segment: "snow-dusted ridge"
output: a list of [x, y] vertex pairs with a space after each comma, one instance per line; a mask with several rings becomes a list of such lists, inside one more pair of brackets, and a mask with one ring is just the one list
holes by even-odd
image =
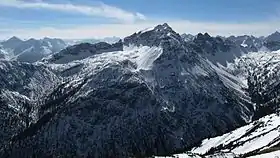
[[253, 152], [259, 152], [268, 148], [275, 146], [280, 143], [280, 114], [271, 114], [273, 115], [266, 116], [243, 127], [237, 129], [231, 132], [218, 137], [208, 139], [204, 140], [200, 146], [195, 148], [191, 150], [191, 152], [203, 155], [209, 153], [210, 150], [217, 151], [225, 151], [234, 153], [237, 155], [241, 155]]
[[[109, 63], [115, 63], [127, 60], [129, 60], [135, 64], [135, 70], [150, 70], [153, 65], [153, 62], [160, 56], [162, 52], [162, 48], [154, 46], [155, 47], [143, 46], [137, 46], [132, 45], [128, 46], [124, 46], [123, 51], [117, 51], [101, 53], [102, 54], [93, 55], [87, 58], [80, 60], [76, 60], [76, 61], [65, 64], [49, 64], [49, 66], [53, 68], [55, 70], [63, 71], [69, 68], [82, 63], [85, 65], [91, 65], [94, 67], [90, 67], [84, 66], [87, 68], [92, 69], [96, 69], [96, 67], [100, 67], [105, 66]], [[81, 70], [84, 71], [91, 71], [89, 70]]]

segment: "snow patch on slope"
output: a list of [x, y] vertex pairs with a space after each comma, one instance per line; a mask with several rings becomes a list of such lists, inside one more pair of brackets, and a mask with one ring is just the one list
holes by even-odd
[[231, 88], [242, 94], [244, 94], [245, 97], [245, 90], [244, 92], [243, 88], [247, 88], [247, 85], [243, 83], [245, 82], [241, 80], [243, 79], [237, 78], [239, 77], [234, 76], [225, 70], [224, 69], [222, 66], [219, 67], [213, 64], [212, 62], [208, 61], [208, 62], [211, 66], [211, 67], [215, 69], [215, 70], [219, 76], [221, 80], [225, 85], [226, 86], [229, 88]]
[[131, 46], [127, 47], [124, 47], [124, 54], [129, 53], [126, 55], [133, 55], [131, 61], [137, 64], [137, 70], [150, 70], [152, 67], [153, 66], [153, 62], [161, 55], [163, 51], [161, 48], [157, 47], [152, 47], [144, 46], [138, 47]]
[[[98, 69], [98, 67], [107, 67], [105, 66], [111, 63], [118, 63], [122, 61], [128, 60], [137, 65], [135, 66], [137, 67], [131, 68], [135, 71], [144, 70], [148, 70], [152, 68], [153, 64], [154, 61], [161, 55], [163, 51], [162, 48], [158, 47], [138, 46], [131, 45], [129, 46], [125, 46], [122, 51], [118, 51], [108, 52], [91, 56], [91, 57], [81, 60], [75, 61], [65, 64], [49, 64], [50, 67], [59, 71], [63, 71], [76, 65], [83, 64], [88, 65], [92, 65], [90, 66], [85, 66], [85, 67], [84, 71], [88, 71], [89, 72], [95, 69]], [[91, 63], [96, 63], [94, 64]]]
[[237, 129], [233, 131], [217, 137], [204, 140], [200, 146], [192, 149], [191, 152], [199, 154], [205, 154], [211, 149], [219, 147], [223, 150], [229, 150], [236, 154], [245, 154], [250, 152], [257, 151], [265, 149], [272, 144], [276, 144], [280, 142], [279, 137], [280, 139], [280, 115], [276, 114], [272, 114], [264, 117], [257, 121], [255, 121], [247, 125]]
[[157, 156], [154, 158], [236, 158], [236, 155], [233, 153], [217, 153], [212, 155], [206, 156], [202, 156], [192, 153], [185, 153], [181, 154], [178, 154], [170, 156], [163, 157]]
[[248, 45], [246, 43], [247, 38], [242, 42], [241, 46], [244, 47], [248, 47]]

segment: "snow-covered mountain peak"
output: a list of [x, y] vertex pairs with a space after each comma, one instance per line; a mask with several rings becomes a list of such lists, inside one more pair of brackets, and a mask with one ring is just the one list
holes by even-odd
[[164, 30], [170, 32], [168, 31], [173, 31], [171, 27], [166, 23], [165, 23], [161, 25], [157, 25], [155, 28], [156, 31], [163, 31]]
[[169, 41], [170, 45], [172, 42], [173, 44], [177, 43], [178, 44], [182, 44], [183, 40], [180, 35], [173, 30], [167, 23], [165, 23], [161, 25], [158, 25], [155, 27], [143, 30], [133, 34], [133, 35], [124, 38], [124, 44], [128, 46], [129, 45], [135, 45], [139, 46], [141, 45], [146, 46], [150, 46], [150, 47], [154, 46], [158, 46], [167, 41]]

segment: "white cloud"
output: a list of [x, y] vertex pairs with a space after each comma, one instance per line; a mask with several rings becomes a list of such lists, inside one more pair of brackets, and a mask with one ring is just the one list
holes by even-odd
[[142, 14], [137, 12], [131, 12], [112, 6], [107, 5], [103, 3], [96, 3], [92, 6], [67, 4], [60, 4], [48, 3], [42, 0], [0, 0], [0, 6], [5, 6], [26, 9], [41, 9], [54, 10], [63, 12], [76, 13], [96, 17], [96, 16], [100, 17], [117, 19], [122, 23], [114, 24], [77, 25], [73, 24], [63, 27], [65, 28], [48, 27], [36, 25], [36, 21], [34, 21], [34, 26], [39, 26], [34, 29], [25, 28], [13, 29], [0, 29], [0, 39], [7, 38], [14, 35], [24, 38], [28, 38], [32, 37], [37, 38], [41, 38], [46, 36], [51, 37], [55, 37], [67, 39], [89, 38], [93, 38], [113, 36], [125, 37], [137, 31], [166, 22], [178, 33], [187, 33], [196, 34], [200, 32], [207, 32], [213, 35], [220, 35], [224, 36], [248, 34], [258, 36], [267, 35], [277, 30], [280, 26], [280, 22], [274, 19], [266, 21], [253, 23], [230, 23], [208, 22], [196, 22], [192, 21], [171, 19], [163, 20], [147, 18]]
[[134, 22], [138, 20], [145, 20], [146, 18], [143, 14], [130, 12], [113, 6], [107, 5], [103, 3], [98, 3], [93, 6], [79, 5], [74, 5], [69, 3], [65, 4], [57, 4], [44, 2], [40, 0], [0, 0], [0, 6], [4, 6], [11, 7], [26, 9], [46, 9], [72, 13], [79, 13], [85, 15], [92, 16], [96, 16], [108, 18], [111, 18], [119, 20], [123, 22]]
[[6, 29], [1, 31], [0, 38], [6, 38], [10, 37], [14, 35], [18, 36], [22, 38], [28, 38], [32, 37], [37, 38], [41, 38], [46, 36], [51, 37], [56, 37], [66, 39], [71, 39], [94, 38], [101, 38], [110, 36], [114, 36], [123, 37], [133, 34], [133, 33], [146, 28], [155, 26], [162, 23], [167, 22], [176, 32], [181, 33], [187, 33], [196, 34], [200, 32], [207, 32], [214, 36], [217, 35], [227, 36], [234, 35], [241, 35], [246, 34], [258, 36], [267, 35], [275, 31], [280, 28], [280, 22], [271, 21], [265, 22], [242, 24], [234, 24], [216, 23], [198, 22], [194, 22], [182, 20], [168, 20], [164, 21], [158, 20], [148, 21], [135, 23], [125, 24], [102, 24], [82, 26], [70, 27], [66, 27], [62, 29], [50, 27], [44, 27], [36, 29], [14, 29], [10, 30]]

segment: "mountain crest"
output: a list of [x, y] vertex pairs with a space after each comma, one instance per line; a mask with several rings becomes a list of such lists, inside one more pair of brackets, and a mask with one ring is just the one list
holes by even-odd
[[148, 46], [159, 46], [163, 41], [164, 40], [173, 40], [177, 41], [177, 43], [183, 42], [183, 40], [180, 35], [173, 30], [167, 23], [163, 23], [165, 24], [157, 25], [156, 27], [150, 28], [143, 30], [125, 38], [124, 39], [124, 45], [131, 45], [131, 44], [139, 46], [139, 45]]
[[280, 35], [280, 32], [277, 31], [273, 34], [277, 34]]
[[23, 41], [19, 38], [15, 36], [12, 37], [6, 41], [10, 41], [19, 42], [17, 41], [21, 42]]
[[23, 42], [22, 40], [15, 36], [14, 36], [9, 39], [1, 43], [1, 44], [3, 47], [3, 48], [7, 49], [11, 49], [16, 46], [17, 46]]
[[154, 30], [159, 31], [172, 32], [174, 32], [170, 26], [166, 23], [165, 23], [161, 25], [157, 25]]
[[273, 33], [266, 38], [266, 41], [269, 42], [273, 42], [280, 41], [280, 33], [277, 31]]
[[208, 40], [212, 38], [208, 33], [203, 33], [205, 34], [199, 33], [198, 33], [195, 38], [197, 40]]

